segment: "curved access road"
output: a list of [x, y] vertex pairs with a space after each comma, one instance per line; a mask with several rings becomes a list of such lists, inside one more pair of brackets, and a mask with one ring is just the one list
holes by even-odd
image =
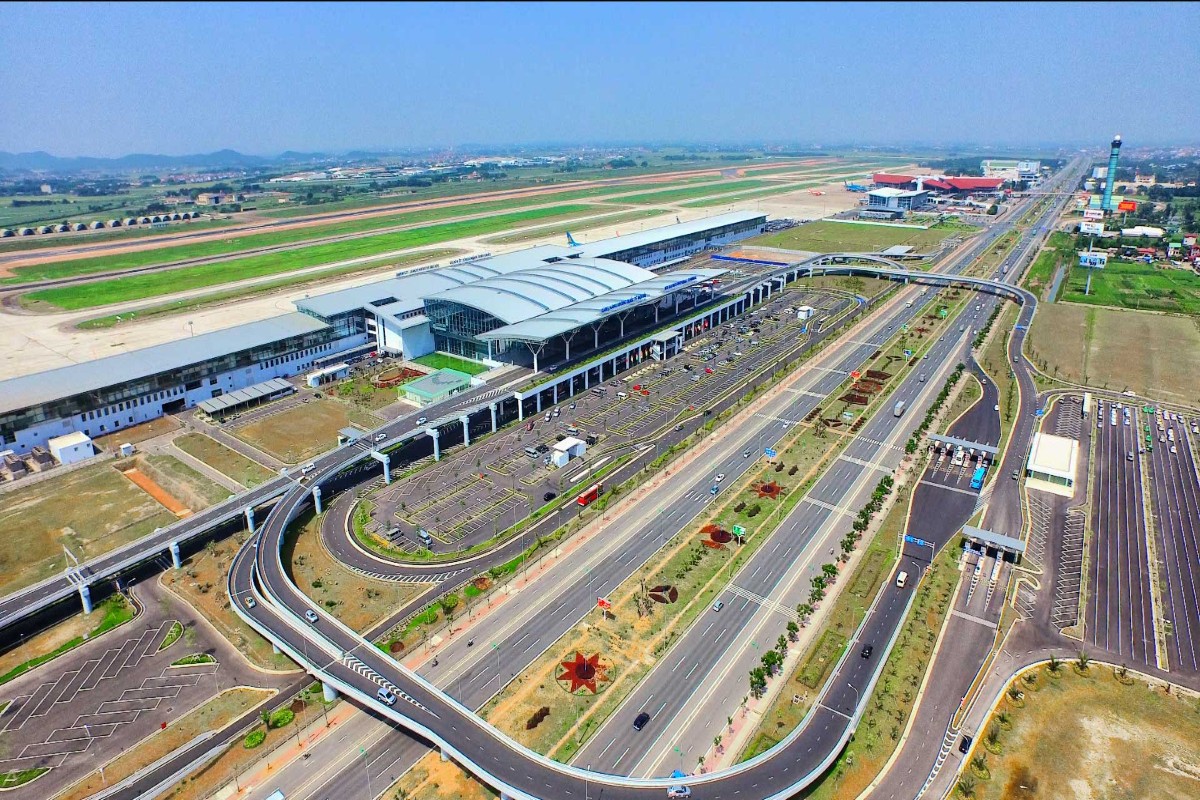
[[[554, 762], [514, 742], [478, 718], [471, 710], [378, 650], [371, 643], [313, 605], [289, 577], [279, 554], [288, 525], [313, 501], [307, 487], [291, 490], [275, 507], [259, 535], [242, 547], [231, 569], [228, 588], [236, 608], [246, 621], [321, 679], [420, 736], [434, 742], [473, 773], [510, 796], [528, 798], [583, 796], [586, 790], [604, 788], [606, 798], [661, 797], [672, 779], [641, 779], [590, 772]], [[848, 651], [805, 722], [776, 748], [731, 769], [686, 779], [694, 793], [722, 797], [784, 798], [814, 781], [838, 755], [857, 724], [886, 658], [880, 657], [866, 664]], [[859, 274], [939, 285], [959, 285], [1004, 296], [1022, 303], [1021, 326], [1028, 326], [1036, 310], [1036, 297], [1001, 281], [850, 264], [811, 263], [779, 270], [778, 276], [786, 280], [789, 274]], [[867, 615], [875, 642], [891, 641], [898, 632], [914, 594], [892, 587], [880, 593], [875, 606], [887, 612]], [[312, 478], [310, 486], [334, 485], [360, 461], [361, 455], [333, 454]], [[375, 694], [384, 686], [399, 698], [393, 707], [382, 704]], [[819, 261], [854, 258], [854, 254], [833, 254]]]

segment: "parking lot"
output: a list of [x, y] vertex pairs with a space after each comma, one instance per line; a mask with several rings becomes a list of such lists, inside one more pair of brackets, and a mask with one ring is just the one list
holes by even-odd
[[1161, 593], [1162, 614], [1166, 628], [1167, 663], [1170, 669], [1192, 672], [1200, 671], [1200, 497], [1192, 439], [1197, 420], [1186, 420], [1171, 412], [1160, 411], [1148, 416], [1153, 448], [1148, 454], [1151, 492], [1156, 523], [1156, 550], [1159, 577], [1163, 585]]
[[1138, 408], [1102, 400], [1097, 402], [1092, 424], [1096, 440], [1092, 500], [1093, 541], [1088, 577], [1088, 606], [1085, 618], [1085, 641], [1111, 653], [1132, 664], [1154, 665], [1158, 661], [1153, 621], [1147, 532], [1143, 510], [1141, 462], [1138, 456], [1139, 441], [1146, 418]]
[[[430, 535], [434, 552], [451, 552], [472, 546], [509, 527], [560, 495], [575, 495], [594, 482], [592, 474], [662, 430], [698, 417], [718, 398], [743, 385], [747, 374], [783, 357], [804, 340], [809, 320], [799, 320], [793, 309], [804, 304], [813, 307], [818, 321], [849, 308], [853, 301], [841, 293], [787, 289], [751, 314], [715, 328], [688, 342], [682, 353], [664, 361], [645, 361], [623, 375], [563, 401], [471, 445], [446, 449], [441, 461], [380, 490], [369, 499], [375, 504], [369, 529], [387, 537], [398, 550], [413, 551], [422, 545], [420, 530]], [[570, 436], [586, 441], [586, 453], [557, 468], [549, 461], [552, 446]], [[648, 461], [656, 456], [651, 450], [640, 450]]]

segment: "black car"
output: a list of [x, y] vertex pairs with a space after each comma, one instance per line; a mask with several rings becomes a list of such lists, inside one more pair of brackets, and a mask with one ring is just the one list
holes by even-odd
[[543, 498], [544, 502], [548, 502], [552, 500], [557, 496], [555, 492], [548, 492], [550, 491], [544, 493]]
[[634, 720], [633, 727], [635, 731], [641, 731], [650, 720], [652, 716], [646, 712], [640, 712]]
[[861, 653], [861, 657], [865, 659], [869, 659], [873, 652], [873, 645], [867, 643], [862, 649]]
[[960, 753], [966, 755], [970, 750], [974, 739], [969, 735], [964, 735], [961, 740], [958, 748]]

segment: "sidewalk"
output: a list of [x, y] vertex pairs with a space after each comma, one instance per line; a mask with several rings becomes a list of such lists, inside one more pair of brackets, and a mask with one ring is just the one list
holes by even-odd
[[[302, 756], [317, 743], [329, 738], [344, 724], [359, 712], [355, 706], [343, 701], [328, 713], [328, 726], [323, 714], [318, 711], [310, 714], [309, 724], [301, 729], [298, 736], [293, 734], [289, 740], [264, 756], [219, 789], [211, 797], [215, 800], [225, 800], [251, 791], [273, 778], [276, 772]], [[232, 747], [241, 747], [241, 740], [236, 740]]]

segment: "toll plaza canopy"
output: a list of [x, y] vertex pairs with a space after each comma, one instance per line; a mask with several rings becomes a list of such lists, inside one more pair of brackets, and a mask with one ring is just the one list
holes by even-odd
[[987, 546], [994, 547], [1002, 551], [1019, 555], [1024, 553], [1026, 549], [1025, 543], [1018, 539], [984, 529], [964, 525], [963, 530], [964, 537], [973, 542]]
[[994, 456], [999, 453], [996, 447], [954, 437], [940, 435], [934, 434], [930, 434], [928, 438], [933, 441], [952, 446], [960, 446], [967, 449], [974, 448], [974, 449]]

